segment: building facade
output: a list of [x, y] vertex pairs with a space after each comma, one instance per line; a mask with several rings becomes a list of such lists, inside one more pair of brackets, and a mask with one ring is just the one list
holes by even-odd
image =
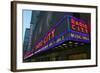
[[[34, 30], [32, 30], [31, 41], [31, 45], [32, 53], [31, 53], [32, 55], [24, 59], [28, 62], [33, 61], [31, 62], [46, 61], [51, 61], [68, 60], [73, 60], [86, 59], [90, 59], [91, 57], [91, 52], [90, 54], [91, 46], [90, 48], [91, 43], [90, 30], [91, 32], [90, 25], [90, 14], [82, 13], [59, 12], [47, 11], [38, 11], [38, 16], [37, 14], [36, 18], [34, 17], [35, 13], [34, 12], [36, 11], [33, 11], [32, 14], [31, 24], [34, 25]], [[28, 58], [28, 61], [27, 60]]]
[[23, 45], [23, 49], [24, 55], [27, 53], [28, 49], [29, 37], [30, 29], [28, 27], [25, 31], [25, 33]]

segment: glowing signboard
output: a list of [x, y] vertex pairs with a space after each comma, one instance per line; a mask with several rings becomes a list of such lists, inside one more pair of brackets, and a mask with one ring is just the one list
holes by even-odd
[[85, 23], [79, 20], [74, 17], [71, 17], [71, 26], [72, 30], [73, 30], [84, 33], [89, 33], [88, 25]]
[[53, 27], [51, 29], [44, 37], [41, 41], [36, 44], [35, 49], [36, 51], [38, 48], [38, 51], [41, 51], [39, 49], [43, 50], [43, 49], [50, 48], [52, 46], [57, 46], [55, 45], [60, 43], [58, 42], [62, 42], [66, 41], [67, 38], [67, 42], [69, 40], [78, 41], [85, 42], [89, 42], [89, 32], [88, 25], [84, 22], [83, 22], [80, 20], [74, 17], [70, 16], [64, 16], [66, 17], [62, 18], [62, 20], [58, 22], [60, 24], [57, 24]]
[[37, 44], [35, 48], [37, 49], [41, 47], [47, 43], [49, 41], [54, 38], [55, 34], [53, 33], [55, 33], [55, 29], [54, 29], [46, 35], [43, 40], [42, 40]]
[[70, 25], [69, 23], [70, 28], [69, 33], [70, 31], [70, 38], [69, 36], [70, 40], [74, 41], [78, 41], [87, 43], [90, 42], [90, 31], [89, 26], [91, 26], [82, 20], [71, 16], [70, 16], [68, 17], [70, 22], [69, 21]]
[[64, 42], [72, 40], [70, 41], [76, 41], [88, 43], [90, 42], [89, 31], [90, 31], [88, 27], [90, 26], [84, 22], [80, 19], [78, 19], [72, 16], [69, 16], [65, 15], [62, 19], [49, 30], [48, 33], [46, 33], [44, 37], [37, 42], [33, 48], [35, 51], [34, 50], [33, 55], [38, 53], [42, 51], [50, 49]]
[[65, 32], [66, 32], [66, 28], [68, 23], [66, 21], [66, 16], [64, 17], [56, 24], [55, 23], [55, 27], [54, 25], [43, 38], [37, 43], [36, 42], [35, 49], [36, 50], [42, 48], [44, 46], [52, 40], [56, 39], [58, 37]]

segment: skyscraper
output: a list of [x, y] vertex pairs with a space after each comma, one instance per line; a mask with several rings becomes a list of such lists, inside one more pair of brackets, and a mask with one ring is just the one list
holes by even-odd
[[23, 45], [23, 48], [24, 56], [28, 50], [29, 39], [30, 35], [29, 37], [30, 31], [30, 29], [28, 28], [26, 28], [25, 33]]

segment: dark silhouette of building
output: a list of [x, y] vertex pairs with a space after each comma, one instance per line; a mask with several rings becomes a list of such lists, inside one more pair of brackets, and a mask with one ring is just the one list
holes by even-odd
[[28, 28], [26, 28], [24, 38], [23, 47], [23, 51], [25, 55], [28, 50], [28, 46], [29, 40], [30, 35], [29, 37], [30, 29]]

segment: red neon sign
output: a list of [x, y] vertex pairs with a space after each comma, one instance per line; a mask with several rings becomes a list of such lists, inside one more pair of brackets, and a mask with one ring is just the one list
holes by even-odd
[[35, 47], [35, 49], [38, 49], [47, 43], [47, 42], [55, 37], [55, 29], [54, 29], [46, 35], [43, 40], [40, 41]]
[[89, 33], [88, 25], [84, 23], [81, 22], [81, 21], [74, 19], [76, 18], [71, 18], [71, 26], [72, 30], [79, 31], [77, 32]]

